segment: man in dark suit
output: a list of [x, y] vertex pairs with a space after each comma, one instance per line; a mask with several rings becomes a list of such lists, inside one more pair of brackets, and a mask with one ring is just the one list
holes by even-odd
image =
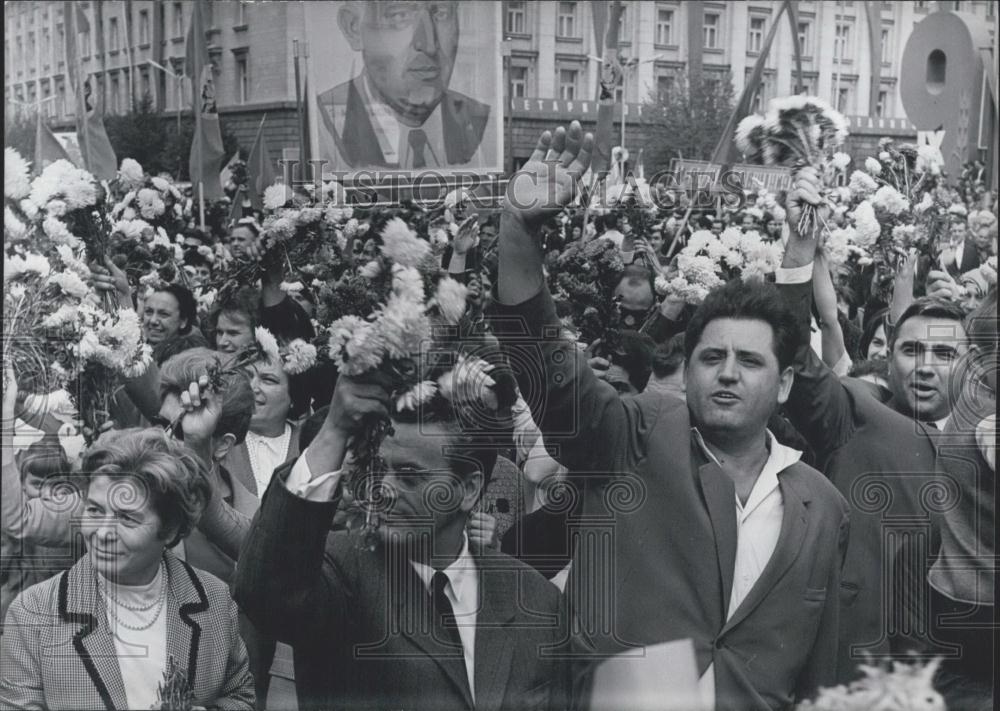
[[529, 163], [511, 179], [501, 224], [499, 287], [494, 326], [520, 369], [518, 385], [554, 457], [569, 469], [579, 497], [579, 513], [570, 520], [576, 543], [567, 590], [570, 606], [594, 650], [585, 666], [606, 656], [672, 640], [692, 639], [703, 701], [716, 709], [784, 708], [831, 680], [835, 653], [840, 568], [848, 534], [847, 503], [819, 473], [798, 461], [800, 453], [779, 444], [765, 428], [768, 418], [784, 400], [792, 383], [793, 321], [771, 285], [735, 283], [713, 293], [694, 316], [685, 337], [687, 402], [657, 391], [622, 397], [595, 376], [574, 344], [560, 339], [560, 324], [543, 275], [537, 226], [571, 200], [579, 177], [589, 164], [594, 139], [577, 124], [543, 135]]
[[981, 263], [977, 246], [973, 240], [969, 239], [969, 230], [966, 215], [952, 215], [949, 233], [949, 244], [944, 253], [943, 260], [948, 272], [953, 278], [957, 279], [967, 272], [978, 267]]
[[[234, 588], [235, 599], [258, 627], [293, 646], [300, 709], [479, 709], [504, 710], [562, 708], [567, 700], [567, 667], [561, 654], [568, 635], [558, 590], [531, 568], [499, 552], [470, 556], [465, 527], [497, 454], [477, 447], [444, 410], [416, 422], [393, 412], [393, 433], [384, 440], [380, 453], [388, 470], [382, 485], [390, 500], [377, 544], [369, 551], [360, 533], [329, 532], [339, 501], [340, 476], [348, 443], [373, 416], [389, 416], [390, 395], [382, 379], [360, 380], [340, 375], [326, 420], [299, 460], [277, 469], [242, 552]], [[438, 405], [421, 406], [422, 415]]]
[[353, 50], [361, 52], [365, 69], [360, 75], [316, 96], [322, 122], [321, 155], [330, 171], [380, 167], [417, 170], [465, 165], [475, 167], [481, 163], [478, 151], [489, 119], [490, 107], [463, 94], [448, 90], [459, 42], [458, 7], [455, 1], [391, 3], [346, 2], [338, 13], [338, 26]]
[[[903, 577], [892, 574], [901, 539], [908, 536], [919, 542], [909, 549], [926, 557], [937, 538], [933, 496], [956, 489], [944, 474], [933, 437], [950, 419], [956, 374], [969, 351], [960, 306], [923, 297], [912, 304], [889, 331], [889, 399], [883, 403], [861, 379], [837, 377], [812, 350], [807, 340], [800, 341], [795, 360], [795, 378], [785, 412], [816, 454], [819, 467], [850, 503], [852, 532], [839, 593], [841, 604], [837, 680], [844, 683], [856, 677], [866, 654], [883, 655], [889, 652], [906, 626], [908, 599], [920, 592], [914, 585], [899, 584]], [[793, 228], [778, 277], [779, 288], [801, 324], [810, 320], [812, 263], [816, 247], [815, 235], [801, 235]], [[949, 493], [941, 509], [955, 504]]]

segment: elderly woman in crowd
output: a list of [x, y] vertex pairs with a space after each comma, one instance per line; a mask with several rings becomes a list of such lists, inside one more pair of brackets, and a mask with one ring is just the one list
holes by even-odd
[[203, 464], [183, 445], [157, 429], [134, 429], [110, 433], [84, 457], [83, 527], [88, 554], [67, 571], [21, 593], [8, 610], [0, 658], [0, 706], [19, 708], [86, 709], [103, 708], [148, 709], [159, 703], [158, 688], [171, 664], [186, 673], [194, 705], [224, 709], [253, 709], [254, 693], [245, 646], [237, 631], [236, 608], [224, 583], [178, 559], [170, 550], [195, 528], [210, 496]]

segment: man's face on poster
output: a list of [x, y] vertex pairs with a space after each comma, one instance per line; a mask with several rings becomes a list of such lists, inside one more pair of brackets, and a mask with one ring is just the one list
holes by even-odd
[[459, 35], [457, 1], [438, 2], [431, 0], [407, 1], [384, 0], [377, 2], [349, 2], [339, 11], [338, 20], [341, 30], [353, 49], [362, 53], [364, 64], [372, 84], [382, 100], [392, 107], [407, 125], [420, 126], [439, 104], [450, 82], [457, 50]]

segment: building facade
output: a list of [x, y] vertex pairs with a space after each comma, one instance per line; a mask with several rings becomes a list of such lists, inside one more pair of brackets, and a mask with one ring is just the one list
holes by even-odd
[[[601, 54], [589, 2], [503, 0], [504, 67], [509, 109], [505, 125], [505, 149], [509, 167], [520, 165], [531, 152], [541, 126], [580, 118], [586, 125], [596, 120], [597, 56]], [[862, 3], [849, 0], [800, 0], [796, 31], [802, 47], [803, 82], [809, 92], [826, 99], [850, 117], [856, 131], [909, 134], [898, 89], [902, 51], [914, 24], [938, 9], [974, 12], [995, 34], [997, 3], [991, 0], [955, 2], [881, 2], [880, 31], [883, 43], [876, 121], [869, 121], [870, 64], [867, 17]], [[294, 45], [305, 37], [303, 2], [207, 1], [206, 38], [215, 68], [220, 115], [247, 149], [262, 117], [267, 114], [265, 131], [275, 159], [297, 152], [298, 134], [295, 113]], [[80, 69], [95, 74], [104, 87], [108, 112], [127, 112], [133, 100], [148, 95], [159, 111], [190, 111], [189, 81], [174, 79], [182, 75], [192, 0], [92, 0], [78, 2], [91, 26], [80, 50]], [[8, 113], [42, 111], [56, 127], [71, 127], [75, 102], [68, 92], [65, 62], [65, 21], [62, 2], [17, 0], [5, 2], [5, 93]], [[679, 0], [625, 0], [620, 32], [622, 55], [636, 60], [618, 94], [624, 98], [625, 147], [641, 146], [644, 140], [641, 117], [644, 102], [675, 88], [688, 59], [687, 3]], [[705, 1], [703, 65], [707, 79], [730, 76], [736, 97], [742, 91], [782, 0]], [[755, 105], [762, 109], [769, 99], [794, 92], [792, 27], [783, 14]]]

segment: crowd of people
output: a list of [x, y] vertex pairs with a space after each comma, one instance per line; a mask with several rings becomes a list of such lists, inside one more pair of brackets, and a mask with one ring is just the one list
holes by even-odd
[[[997, 201], [974, 169], [950, 181], [936, 172], [937, 222], [922, 245], [891, 200], [860, 177], [798, 167], [788, 191], [747, 190], [739, 201], [658, 204], [642, 180], [579, 199], [594, 143], [576, 123], [544, 134], [500, 207], [484, 208], [459, 190], [431, 211], [405, 206], [386, 215], [312, 193], [269, 189], [263, 211], [233, 220], [222, 236], [187, 226], [148, 275], [105, 253], [73, 268], [83, 246], [56, 242], [57, 263], [82, 275], [81, 299], [138, 315], [146, 363], [115, 375], [102, 416], [69, 418], [4, 349], [0, 708], [438, 709], [588, 708], [609, 693], [597, 671], [606, 660], [674, 640], [689, 640], [696, 677], [678, 681], [676, 709], [822, 708], [816, 694], [851, 694], [878, 663], [902, 659], [890, 709], [993, 709], [994, 674], [996, 297]], [[9, 225], [34, 219], [54, 241], [52, 192], [32, 208], [5, 177], [5, 251], [21, 265], [5, 273], [5, 308], [25, 297], [24, 278], [39, 279], [29, 232]], [[146, 204], [133, 215], [135, 244], [157, 246], [158, 224]], [[316, 249], [304, 258], [289, 245], [315, 226]], [[862, 240], [869, 200], [879, 237]], [[889, 146], [870, 182], [886, 186]], [[406, 363], [418, 372], [400, 385]], [[628, 708], [626, 687], [613, 705]]]

